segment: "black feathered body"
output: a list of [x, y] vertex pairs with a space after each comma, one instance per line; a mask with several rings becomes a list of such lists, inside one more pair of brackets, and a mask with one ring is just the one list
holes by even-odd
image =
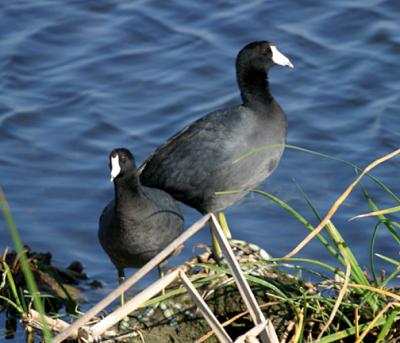
[[[229, 195], [215, 195], [220, 191], [253, 189], [269, 176], [277, 166], [283, 153], [287, 126], [285, 115], [277, 102], [271, 97], [263, 102], [256, 103], [252, 107], [243, 105], [210, 113], [183, 129], [164, 144], [139, 168], [141, 181], [144, 185], [163, 189], [179, 200], [203, 213], [221, 211], [241, 199], [246, 193], [240, 193]], [[255, 149], [267, 148], [247, 157], [243, 157]]]
[[168, 194], [160, 190], [146, 187], [141, 187], [134, 192], [129, 189], [126, 189], [118, 194], [105, 208], [100, 218], [98, 237], [101, 244], [113, 263], [119, 271], [125, 268], [137, 268], [141, 267], [156, 255], [183, 232], [183, 216], [179, 208], [172, 197]]

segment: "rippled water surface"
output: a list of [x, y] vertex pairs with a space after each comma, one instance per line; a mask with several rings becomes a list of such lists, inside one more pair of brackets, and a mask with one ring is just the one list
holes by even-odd
[[[311, 149], [353, 162], [362, 167], [399, 146], [400, 136], [400, 1], [249, 1], [245, 2], [223, 1], [53, 1], [37, 0], [33, 1], [2, 1], [0, 7], [0, 180], [25, 243], [39, 251], [51, 251], [56, 265], [63, 266], [78, 258], [90, 277], [99, 279], [108, 287], [116, 286], [117, 280], [113, 267], [97, 242], [97, 222], [102, 209], [114, 192], [109, 181], [108, 154], [115, 147], [124, 146], [132, 150], [139, 164], [158, 146], [178, 130], [209, 111], [238, 103], [240, 99], [235, 79], [234, 60], [237, 52], [250, 41], [262, 39], [272, 40], [296, 67], [292, 70], [276, 67], [269, 73], [272, 92], [286, 112], [289, 123], [288, 143]], [[351, 168], [340, 163], [287, 149], [279, 167], [260, 187], [286, 201], [314, 224], [315, 220], [297, 187], [297, 182], [323, 215], [356, 174]], [[276, 204], [257, 195], [250, 195], [226, 212], [235, 237], [258, 243], [276, 257], [289, 252], [308, 232], [302, 225]], [[369, 266], [369, 240], [376, 220], [347, 221], [351, 216], [369, 210], [360, 190], [356, 190], [339, 210], [334, 221], [364, 266]], [[394, 159], [372, 172], [398, 195], [400, 188], [397, 178], [400, 159]], [[397, 256], [398, 251], [385, 229], [380, 229], [375, 250], [390, 256]], [[368, 180], [365, 184], [380, 208], [397, 205], [394, 201]], [[300, 255], [332, 263], [332, 259], [316, 241], [309, 245]], [[196, 243], [209, 241], [208, 229], [190, 240], [177, 260], [182, 261], [193, 254], [192, 248]], [[13, 244], [1, 218], [0, 249]], [[185, 207], [186, 227], [200, 216], [195, 211]], [[101, 295], [97, 293], [88, 297], [94, 302]]]

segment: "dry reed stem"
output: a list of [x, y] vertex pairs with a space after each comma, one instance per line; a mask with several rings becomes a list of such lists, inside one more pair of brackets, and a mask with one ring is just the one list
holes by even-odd
[[2, 262], [5, 262], [6, 260], [6, 259], [8, 252], [9, 248], [10, 247], [6, 246], [3, 252], [1, 259]]
[[380, 164], [393, 157], [400, 153], [400, 149], [398, 149], [393, 152], [382, 157], [374, 161], [365, 168], [360, 175], [356, 178], [354, 182], [347, 187], [347, 188], [342, 194], [334, 203], [330, 209], [327, 214], [315, 229], [302, 240], [297, 246], [297, 247], [287, 254], [284, 258], [288, 258], [292, 257], [305, 247], [324, 227], [327, 223], [332, 217], [340, 206], [345, 200], [349, 195], [357, 184], [358, 184], [362, 177], [372, 169]]
[[[231, 270], [239, 291], [244, 302], [249, 311], [253, 321], [257, 325], [263, 323], [265, 318], [260, 308], [252, 291], [243, 274], [227, 239], [224, 234], [220, 225], [213, 213], [210, 220], [211, 228], [215, 235], [228, 265]], [[269, 325], [260, 334], [260, 338], [263, 343], [279, 343], [275, 330], [270, 330]]]
[[400, 296], [396, 294], [380, 288], [378, 288], [371, 286], [359, 284], [348, 284], [348, 287], [366, 289], [376, 293], [378, 293], [385, 296], [394, 298], [396, 301], [400, 301]]
[[294, 335], [290, 341], [290, 343], [295, 343], [299, 342], [301, 333], [302, 332], [302, 328], [304, 321], [304, 308], [302, 308], [299, 315], [299, 321], [296, 326], [295, 334]]
[[60, 343], [74, 333], [76, 335], [78, 330], [89, 321], [98, 313], [111, 303], [124, 292], [143, 277], [150, 271], [169, 256], [177, 247], [181, 245], [189, 238], [201, 229], [208, 221], [210, 217], [210, 214], [206, 214], [170, 244], [166, 248], [117, 288], [109, 294], [72, 324], [65, 330], [55, 337], [53, 339], [52, 343]]
[[295, 328], [295, 324], [294, 320], [290, 320], [286, 327], [285, 331], [283, 333], [280, 338], [281, 339], [280, 343], [286, 343], [288, 337], [291, 331], [293, 331], [294, 326]]
[[377, 315], [368, 325], [362, 333], [355, 342], [356, 343], [361, 343], [365, 337], [369, 332], [375, 325], [375, 324], [378, 320], [378, 319], [394, 304], [390, 303], [386, 305]]
[[225, 343], [231, 343], [233, 342], [227, 333], [213, 313], [203, 299], [199, 293], [186, 275], [184, 271], [180, 271], [179, 275], [182, 281], [188, 292], [191, 296], [195, 304], [198, 308], [208, 323], [220, 342]]
[[104, 332], [132, 312], [138, 308], [146, 301], [155, 295], [160, 292], [177, 278], [182, 269], [178, 268], [155, 282], [144, 290], [135, 296], [122, 306], [104, 318], [99, 322], [90, 328], [84, 331], [88, 334], [94, 338], [98, 338]]
[[329, 318], [322, 329], [317, 338], [319, 341], [332, 322], [338, 310], [340, 305], [342, 302], [343, 298], [347, 291], [350, 278], [351, 266], [349, 262], [343, 254], [342, 256], [346, 264], [346, 269], [345, 278], [343, 284], [343, 286], [340, 291], [337, 299], [331, 313]]
[[356, 341], [359, 337], [359, 323], [360, 317], [359, 312], [359, 308], [358, 305], [355, 309], [354, 328], [355, 326], [355, 335]]

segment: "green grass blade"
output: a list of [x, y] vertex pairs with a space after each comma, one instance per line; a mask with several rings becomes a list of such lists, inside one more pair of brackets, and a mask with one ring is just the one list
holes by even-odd
[[[349, 166], [359, 173], [360, 171], [361, 173], [363, 169], [359, 167], [355, 164], [346, 160], [325, 154], [315, 151], [292, 145], [285, 145], [287, 148], [296, 150], [311, 154], [316, 156], [331, 160], [336, 161]], [[375, 177], [367, 173], [365, 176], [369, 178], [379, 186], [390, 196], [396, 201], [400, 204], [400, 198], [393, 192], [382, 182]]]
[[394, 226], [398, 229], [400, 229], [400, 224], [399, 223], [395, 221], [390, 221], [392, 220], [389, 221], [388, 219], [388, 222], [389, 224]]
[[[330, 223], [331, 226], [327, 225], [326, 231], [330, 238], [339, 249], [339, 245], [343, 247], [346, 246], [346, 247], [341, 250], [342, 255], [346, 256], [349, 260], [351, 264], [352, 271], [356, 276], [356, 282], [368, 282], [365, 284], [370, 284], [359, 266], [357, 261], [351, 251], [345, 244], [344, 240], [335, 227], [331, 221]], [[302, 192], [303, 196], [305, 197], [307, 202], [317, 217], [317, 219], [321, 221], [321, 217], [316, 209], [308, 199], [304, 192]], [[342, 258], [337, 258], [340, 263], [345, 267], [345, 264]], [[303, 190], [300, 188], [301, 192]]]
[[143, 304], [141, 307], [144, 307], [158, 305], [159, 303], [167, 300], [178, 295], [187, 293], [187, 289], [184, 287], [180, 287], [175, 289], [167, 291], [165, 294], [152, 298], [144, 303]]
[[[243, 271], [246, 280], [251, 281], [255, 283], [271, 290], [277, 294], [283, 299], [287, 300], [288, 298], [280, 289], [271, 283], [265, 280], [259, 278], [255, 276], [250, 275], [245, 271]], [[202, 263], [198, 263], [197, 266], [201, 266], [201, 267], [210, 269], [219, 273], [228, 275], [232, 275], [232, 273], [230, 269], [215, 265], [206, 264]]]
[[[296, 342], [293, 343], [295, 343], [299, 342], [299, 343], [304, 341], [303, 337], [304, 335], [304, 331], [307, 320], [306, 321], [308, 309], [308, 301], [307, 297], [304, 297], [303, 302], [303, 314], [302, 312], [303, 319], [301, 323], [300, 331], [299, 331], [297, 336], [298, 338]], [[300, 318], [298, 317], [302, 314], [298, 312], [302, 311], [298, 308], [297, 307], [296, 315], [297, 319], [297, 323], [299, 323]]]
[[376, 343], [385, 342], [385, 338], [386, 339], [393, 324], [395, 320], [397, 315], [399, 314], [400, 308], [396, 307], [398, 308], [393, 309], [390, 314], [387, 318], [376, 340]]
[[[187, 289], [184, 287], [180, 287], [175, 289], [170, 290], [166, 290], [165, 294], [155, 297], [149, 300], [143, 304], [143, 307], [156, 305], [161, 302], [178, 295], [182, 294], [187, 293]], [[190, 279], [195, 287], [196, 288], [201, 287], [205, 284], [207, 284], [220, 277], [222, 273], [223, 272], [208, 276], [204, 276], [194, 275], [190, 277]], [[208, 269], [208, 264], [203, 264], [206, 265]], [[198, 265], [197, 263], [196, 266]]]
[[333, 240], [333, 242], [340, 252], [349, 262], [351, 266], [351, 274], [354, 280], [358, 283], [366, 285], [370, 285], [367, 279], [359, 265], [355, 257], [343, 238], [337, 229], [331, 221], [329, 221], [325, 228], [329, 233]]
[[[368, 280], [364, 274], [355, 257], [345, 241], [333, 223], [330, 220], [325, 227], [326, 231], [332, 241], [339, 251], [341, 256], [345, 256], [350, 263], [351, 267], [351, 277], [358, 283], [369, 285]], [[347, 267], [343, 259], [337, 260], [342, 263], [343, 267]]]
[[[334, 306], [336, 302], [336, 300], [337, 299], [324, 297], [320, 295], [312, 296], [306, 295], [306, 298], [308, 302], [308, 308], [323, 317], [324, 320], [328, 320], [330, 312]], [[351, 320], [339, 309], [338, 308], [336, 315], [336, 317], [343, 321], [350, 327], [353, 325]], [[318, 302], [325, 304], [328, 308], [329, 309], [320, 310], [319, 312], [313, 304], [313, 303]], [[349, 304], [343, 303], [342, 302], [341, 307], [346, 307], [344, 306], [350, 307], [353, 305]], [[304, 297], [304, 295], [300, 296], [302, 297], [296, 297], [292, 298], [292, 300], [296, 300], [301, 298], [302, 301]]]
[[384, 288], [391, 280], [399, 276], [400, 268], [400, 266], [399, 266], [381, 283], [380, 288]]
[[11, 291], [13, 296], [15, 300], [15, 302], [18, 308], [18, 312], [23, 313], [24, 311], [20, 301], [17, 289], [15, 284], [14, 279], [11, 272], [9, 267], [6, 262], [3, 262], [3, 267], [6, 274], [7, 279], [10, 286]]
[[356, 219], [368, 217], [374, 217], [374, 216], [390, 214], [395, 213], [400, 211], [400, 206], [396, 206], [394, 207], [382, 210], [371, 212], [360, 214], [355, 216], [351, 218], [351, 220]]
[[[267, 198], [273, 201], [282, 207], [295, 217], [296, 219], [310, 231], [314, 231], [314, 226], [309, 223], [304, 217], [285, 202], [269, 193], [259, 190], [255, 190], [251, 189], [247, 192], [252, 192], [258, 194]], [[340, 256], [337, 251], [334, 250], [327, 241], [320, 233], [316, 237], [325, 247], [336, 259], [340, 259]], [[216, 192], [217, 195], [225, 195], [238, 193], [244, 191], [233, 190], [228, 191]]]
[[373, 231], [370, 242], [370, 257], [369, 255], [370, 261], [370, 267], [374, 282], [374, 283], [377, 287], [379, 285], [379, 281], [376, 272], [375, 264], [374, 253], [375, 240], [376, 238], [377, 232], [382, 222], [380, 222], [376, 224]]
[[400, 266], [400, 262], [393, 259], [385, 256], [378, 253], [377, 253], [374, 255], [381, 259], [396, 266], [396, 267]]
[[276, 286], [270, 282], [267, 281], [258, 277], [250, 275], [245, 273], [245, 277], [247, 281], [251, 281], [254, 284], [256, 284], [264, 287], [265, 288], [269, 289], [276, 293], [282, 300], [288, 301], [289, 299], [287, 295], [283, 292]]
[[[337, 342], [346, 338], [354, 336], [355, 332], [355, 328], [354, 326], [349, 328], [335, 333], [321, 338], [321, 339], [317, 341], [313, 341], [310, 343], [326, 343]], [[384, 325], [386, 321], [386, 318], [379, 318], [376, 322], [373, 327], [376, 327]], [[369, 323], [370, 322], [359, 325], [359, 329], [362, 330], [366, 328], [369, 324]], [[394, 321], [396, 321], [400, 318], [395, 316]]]
[[[240, 161], [257, 153], [272, 149], [279, 148], [283, 147], [307, 153], [316, 156], [335, 161], [344, 164], [353, 168], [357, 172], [361, 172], [363, 169], [352, 163], [343, 159], [332, 156], [315, 151], [297, 146], [293, 145], [285, 144], [274, 144], [276, 145], [261, 146], [261, 147], [250, 150], [246, 153], [239, 157], [234, 163], [238, 163]], [[365, 175], [378, 185], [389, 195], [397, 202], [400, 204], [400, 198], [387, 187], [386, 185], [376, 178], [369, 174]]]
[[[303, 273], [305, 272], [311, 275], [313, 275], [323, 280], [328, 280], [329, 278], [328, 276], [320, 272], [300, 264], [296, 264], [280, 263], [278, 262], [268, 267], [272, 269], [276, 268], [280, 271], [285, 268], [286, 269], [292, 269], [297, 271], [297, 273], [293, 275], [296, 279], [301, 280], [303, 279]], [[337, 272], [341, 275], [342, 273], [339, 269]]]
[[[369, 281], [364, 274], [355, 257], [350, 249], [339, 232], [330, 220], [325, 228], [329, 233], [332, 238], [334, 243], [340, 252], [347, 260], [350, 264], [351, 268], [351, 277], [356, 283], [366, 285], [370, 285]], [[373, 294], [368, 291], [362, 290], [357, 290], [361, 293], [365, 294], [366, 300], [370, 306], [373, 311], [376, 312], [378, 308], [378, 305], [374, 299], [377, 297], [371, 295]]]
[[[378, 219], [385, 225], [393, 237], [400, 246], [400, 237], [390, 223], [390, 221], [382, 214], [378, 215], [377, 214]], [[376, 205], [365, 188], [361, 187], [363, 194], [367, 201], [370, 207], [373, 211], [379, 211], [378, 207]]]
[[24, 312], [27, 312], [28, 310], [28, 303], [27, 305], [25, 297], [28, 292], [20, 287], [19, 286], [18, 291], [20, 296], [19, 296], [21, 303], [22, 307], [24, 310]]
[[[290, 257], [292, 258], [272, 258], [265, 261], [266, 263], [271, 262], [286, 262], [284, 261], [293, 262], [303, 262], [313, 264], [323, 268], [333, 273], [333, 274], [337, 274], [338, 273], [338, 269], [322, 262], [315, 260], [304, 258]], [[340, 273], [342, 277], [344, 277], [344, 273], [343, 272], [339, 272]]]
[[8, 228], [13, 240], [14, 245], [21, 263], [21, 268], [23, 272], [28, 288], [30, 292], [33, 296], [33, 301], [36, 308], [40, 314], [40, 319], [43, 329], [43, 331], [46, 342], [51, 342], [51, 335], [46, 321], [44, 317], [45, 313], [43, 305], [40, 298], [37, 296], [39, 293], [38, 288], [28, 262], [27, 257], [24, 251], [19, 234], [14, 221], [11, 214], [9, 207], [3, 192], [0, 188], [0, 205], [2, 209], [3, 214], [6, 220]]
[[16, 309], [16, 310], [21, 316], [24, 312], [21, 306], [20, 306], [16, 303], [14, 302], [10, 299], [6, 297], [0, 295], [0, 299], [4, 300], [7, 303]]
[[323, 218], [322, 217], [319, 213], [317, 209], [313, 204], [303, 189], [300, 184], [295, 181], [294, 182], [296, 186], [296, 187], [300, 193], [307, 204], [313, 212], [318, 221], [321, 222]]
[[[322, 218], [316, 208], [309, 199], [305, 193], [300, 186], [299, 184], [298, 187], [298, 188], [303, 196], [307, 203], [314, 213], [317, 219], [321, 222], [322, 220]], [[345, 267], [345, 263], [341, 255], [337, 253], [335, 249], [334, 249], [327, 243], [322, 242], [325, 247], [328, 248], [328, 246], [330, 247], [329, 251], [332, 253], [333, 250], [335, 252], [334, 256], [338, 261], [340, 263]], [[330, 231], [328, 229], [327, 232], [331, 240], [334, 241], [334, 239], [331, 235]]]

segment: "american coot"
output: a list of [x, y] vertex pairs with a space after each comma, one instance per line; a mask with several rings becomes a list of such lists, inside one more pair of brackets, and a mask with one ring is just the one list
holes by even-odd
[[[143, 164], [139, 170], [141, 182], [145, 185], [165, 190], [177, 199], [203, 213], [211, 212], [216, 213], [230, 206], [243, 197], [244, 193], [228, 195], [215, 195], [217, 191], [253, 189], [271, 174], [278, 164], [283, 153], [287, 126], [285, 114], [270, 92], [267, 75], [269, 68], [276, 64], [293, 68], [292, 64], [272, 43], [265, 41], [256, 41], [245, 46], [238, 54], [236, 60], [236, 74], [243, 104], [210, 113], [184, 128], [156, 150]], [[273, 147], [245, 158], [240, 158], [253, 149], [269, 145]]]
[[161, 190], [142, 186], [140, 183], [133, 155], [126, 149], [122, 148], [113, 150], [110, 155], [111, 178], [114, 182], [115, 195], [113, 200], [106, 206], [100, 218], [98, 236], [100, 243], [117, 269], [120, 282], [125, 278], [124, 269], [131, 267], [140, 268], [183, 232], [183, 215], [175, 201], [169, 194]]

